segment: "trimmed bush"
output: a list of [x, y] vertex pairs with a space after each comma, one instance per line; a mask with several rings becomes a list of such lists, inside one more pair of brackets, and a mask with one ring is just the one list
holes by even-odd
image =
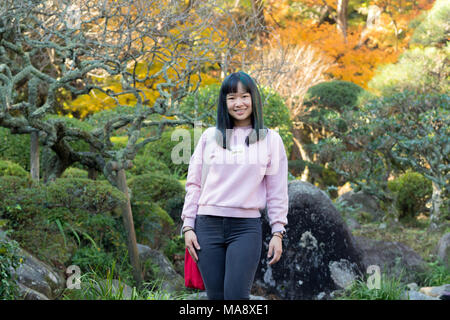
[[432, 184], [433, 183], [420, 174], [409, 170], [396, 179], [388, 182], [388, 187], [395, 195], [396, 201], [395, 201], [397, 209], [399, 213], [399, 218], [414, 218], [421, 212], [426, 211], [426, 202], [431, 198], [432, 192]]
[[304, 98], [303, 104], [308, 107], [313, 106], [330, 109], [337, 111], [344, 111], [345, 108], [354, 108], [358, 106], [360, 98], [365, 92], [363, 88], [349, 81], [334, 80], [332, 81], [323, 82], [309, 88]]
[[137, 155], [133, 161], [133, 167], [127, 171], [134, 175], [141, 175], [150, 173], [155, 172], [160, 172], [166, 175], [171, 175], [169, 168], [166, 164], [161, 161], [150, 155]]
[[1, 177], [0, 182], [0, 188], [15, 190], [10, 192], [0, 202], [0, 218], [6, 219], [9, 227], [15, 230], [13, 236], [22, 246], [40, 259], [55, 266], [69, 263], [73, 252], [78, 247], [89, 245], [109, 250], [114, 253], [126, 247], [126, 240], [123, 236], [122, 223], [121, 217], [114, 218], [113, 211], [116, 207], [125, 201], [125, 197], [120, 191], [103, 181], [75, 178], [62, 178], [46, 185], [36, 183], [31, 189], [24, 178], [14, 177]]
[[[160, 139], [149, 143], [141, 150], [138, 153], [138, 157], [142, 157], [145, 159], [149, 159], [153, 158], [167, 166], [172, 174], [176, 174], [182, 177], [187, 174], [188, 170], [188, 163], [174, 164], [171, 157], [172, 151], [176, 145], [180, 143], [183, 140], [176, 141], [172, 141], [171, 138], [172, 134], [175, 129], [171, 130], [167, 130], [163, 132]], [[194, 147], [194, 140], [193, 142], [194, 130], [192, 129], [186, 129], [190, 131], [191, 139], [191, 154], [193, 153]]]
[[[185, 190], [178, 180], [168, 175], [163, 174], [159, 172], [155, 172], [134, 177], [130, 179], [128, 185], [132, 192], [131, 200], [132, 204], [145, 203], [145, 202], [158, 204], [163, 210], [174, 212], [173, 203], [177, 201], [181, 198], [184, 198]], [[181, 210], [177, 213], [181, 214]], [[172, 200], [177, 198], [178, 200]], [[181, 208], [182, 210], [182, 203]]]
[[61, 176], [61, 178], [77, 178], [88, 179], [88, 172], [85, 170], [73, 167], [70, 167], [66, 169]]
[[93, 213], [99, 213], [111, 211], [126, 201], [124, 194], [116, 188], [112, 186], [107, 182], [80, 178], [61, 178], [54, 181], [55, 182], [50, 182], [46, 187], [48, 190], [46, 198], [47, 203], [53, 204], [51, 203], [57, 204], [69, 209], [81, 209]]
[[13, 196], [18, 194], [21, 189], [30, 187], [32, 182], [29, 177], [7, 176], [0, 176], [0, 207], [4, 200], [8, 199]]
[[0, 159], [7, 160], [11, 161], [18, 164], [23, 168], [28, 171], [30, 168], [30, 136], [27, 134], [11, 134], [9, 129], [0, 127]]
[[133, 202], [132, 204], [133, 218], [135, 226], [136, 236], [139, 243], [151, 246], [151, 247], [159, 249], [167, 242], [173, 232], [174, 223], [172, 219], [165, 210], [160, 207], [157, 203], [143, 202]]

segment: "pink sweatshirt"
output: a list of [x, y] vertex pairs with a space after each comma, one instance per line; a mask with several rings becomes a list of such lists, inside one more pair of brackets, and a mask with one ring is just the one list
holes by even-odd
[[[288, 168], [286, 152], [280, 135], [270, 128], [266, 138], [246, 147], [245, 138], [250, 134], [252, 126], [233, 128], [230, 143], [230, 150], [224, 149], [215, 142], [213, 137], [206, 145], [207, 136], [214, 137], [215, 127], [210, 127], [204, 131], [190, 159], [187, 179], [185, 187], [186, 191], [185, 201], [181, 217], [184, 221], [183, 226], [194, 227], [196, 215], [210, 215], [228, 217], [256, 218], [261, 216], [259, 209], [263, 209], [267, 206], [268, 217], [272, 232], [285, 231], [284, 227], [287, 223], [288, 203]], [[202, 163], [209, 164], [209, 171], [204, 182], [202, 192]]]

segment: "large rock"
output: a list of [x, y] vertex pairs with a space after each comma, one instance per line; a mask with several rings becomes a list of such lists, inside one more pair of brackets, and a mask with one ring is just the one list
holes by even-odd
[[310, 183], [299, 181], [291, 181], [288, 186], [289, 204], [287, 235], [283, 242], [283, 255], [279, 262], [272, 266], [268, 266], [266, 257], [271, 234], [265, 209], [263, 213], [263, 238], [264, 242], [262, 256], [255, 278], [255, 290], [265, 290], [265, 296], [273, 294], [282, 299], [316, 299], [318, 295], [322, 298], [334, 291], [348, 285], [352, 278], [361, 275], [363, 271], [362, 254], [355, 245], [353, 237], [331, 200], [324, 192]]
[[160, 289], [169, 293], [175, 293], [185, 289], [184, 283], [184, 279], [175, 271], [173, 266], [166, 256], [162, 253], [147, 246], [138, 243], [138, 249], [140, 260], [141, 265], [145, 268], [147, 262], [155, 267], [153, 271], [149, 270], [145, 271], [144, 279], [151, 277], [156, 277], [162, 280], [160, 285]]
[[379, 207], [376, 200], [372, 196], [368, 195], [361, 191], [355, 192], [352, 190], [345, 193], [340, 196], [336, 201], [338, 203], [345, 201], [346, 205], [351, 206], [357, 208], [359, 214], [370, 218], [371, 221], [376, 221], [380, 220], [384, 215], [383, 211]]
[[416, 281], [415, 280], [417, 273], [422, 273], [426, 271], [427, 267], [425, 262], [420, 255], [406, 245], [399, 242], [393, 242], [381, 241], [360, 237], [355, 237], [356, 242], [363, 252], [364, 253], [363, 260], [366, 269], [370, 265], [378, 265], [382, 274], [391, 277], [393, 277], [405, 283]]
[[[54, 270], [50, 266], [39, 260], [22, 248], [19, 248], [18, 255], [22, 257], [23, 261], [15, 270], [11, 270], [12, 275], [16, 280], [21, 298], [29, 300], [44, 300], [55, 299], [61, 294], [65, 287], [65, 281], [64, 277]], [[0, 230], [0, 238], [3, 239], [10, 240], [3, 231]]]
[[447, 268], [450, 268], [450, 233], [445, 233], [442, 237], [438, 243], [436, 250], [437, 256], [444, 264]]

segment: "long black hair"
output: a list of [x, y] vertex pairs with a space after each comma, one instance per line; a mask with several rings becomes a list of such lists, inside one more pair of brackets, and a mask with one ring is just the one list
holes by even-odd
[[245, 143], [247, 146], [265, 138], [269, 130], [264, 125], [262, 109], [262, 100], [256, 83], [249, 75], [241, 71], [231, 74], [226, 77], [221, 85], [218, 102], [216, 126], [216, 142], [224, 148], [229, 148], [229, 136], [227, 137], [227, 129], [233, 129], [234, 127], [234, 122], [228, 111], [226, 100], [227, 93], [236, 93], [238, 90], [238, 83], [240, 82], [245, 92], [250, 93], [252, 105], [251, 124], [253, 129], [250, 134], [246, 138]]

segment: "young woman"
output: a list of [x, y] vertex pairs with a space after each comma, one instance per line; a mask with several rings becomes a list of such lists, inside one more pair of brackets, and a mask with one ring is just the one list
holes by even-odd
[[[223, 81], [219, 96], [216, 126], [204, 131], [190, 160], [186, 185], [186, 195], [182, 215], [185, 244], [190, 254], [197, 263], [210, 300], [232, 300], [249, 299], [251, 288], [261, 255], [262, 243], [261, 216], [259, 210], [267, 207], [268, 216], [272, 232], [272, 236], [268, 249], [269, 266], [280, 260], [282, 252], [282, 240], [287, 222], [288, 204], [287, 181], [287, 158], [283, 143], [278, 133], [264, 126], [261, 99], [257, 86], [251, 77], [242, 71], [230, 75]], [[207, 172], [204, 165], [208, 165]]]

